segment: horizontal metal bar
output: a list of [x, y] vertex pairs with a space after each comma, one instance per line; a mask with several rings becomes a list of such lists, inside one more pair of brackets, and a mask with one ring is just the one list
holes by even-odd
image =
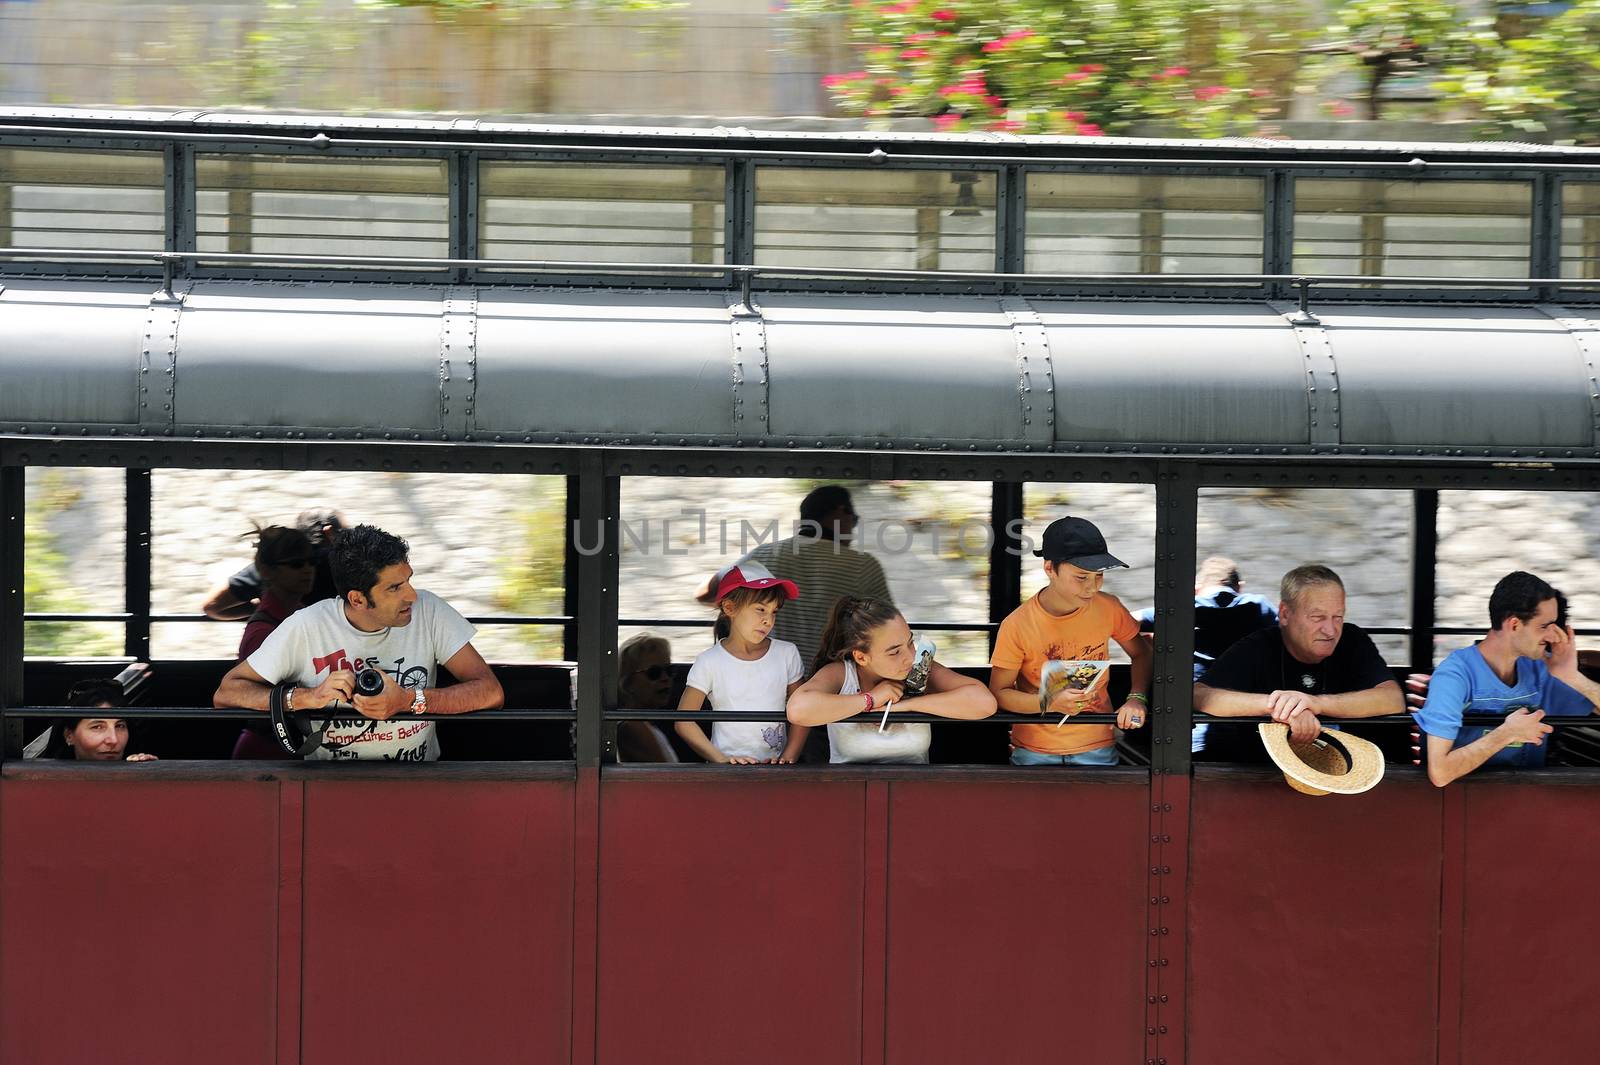
[[[1188, 166], [1201, 168], [1290, 169], [1326, 169], [1389, 170], [1412, 176], [1430, 169], [1520, 171], [1581, 171], [1600, 166], [1600, 160], [1547, 163], [1504, 161], [1481, 157], [1431, 163], [1412, 152], [1407, 160], [1340, 159], [1336, 149], [1326, 149], [1334, 158], [1300, 159], [1219, 158], [1155, 156], [1061, 156], [891, 152], [875, 144], [853, 151], [738, 148], [715, 143], [688, 147], [582, 143], [534, 143], [511, 141], [425, 140], [332, 136], [322, 133], [306, 136], [257, 134], [245, 129], [224, 133], [161, 129], [88, 128], [0, 124], [0, 138], [16, 135], [229, 144], [265, 144], [321, 151], [359, 149], [410, 150], [426, 152], [473, 151], [520, 153], [658, 156], [663, 158], [696, 157], [712, 160], [764, 158], [858, 163], [879, 166], [895, 163], [940, 163], [967, 168], [991, 166], [1070, 165], [1117, 167]], [[1169, 151], [1184, 149], [1157, 143], [1151, 150]], [[973, 152], [984, 152], [990, 144], [972, 142]], [[1039, 144], [1040, 152], [1064, 145]]]
[[1400, 276], [1272, 274], [1067, 274], [780, 266], [756, 264], [654, 264], [549, 260], [520, 260], [220, 252], [102, 249], [53, 249], [0, 247], [0, 257], [175, 264], [183, 262], [408, 268], [436, 270], [465, 269], [533, 272], [583, 272], [675, 276], [733, 275], [914, 281], [1127, 285], [1253, 285], [1281, 283], [1297, 286], [1384, 286], [1405, 285], [1426, 288], [1530, 288], [1535, 287], [1600, 288], [1600, 278], [1581, 279], [1547, 278], [1479, 278]]
[[[1411, 714], [1377, 716], [1366, 718], [1322, 718], [1323, 725], [1351, 726], [1371, 724], [1392, 725], [1405, 725], [1415, 728], [1418, 723]], [[1547, 716], [1543, 722], [1558, 727], [1600, 727], [1600, 716], [1592, 714], [1579, 716]], [[1270, 717], [1214, 717], [1197, 712], [1192, 721], [1196, 724], [1217, 725], [1258, 724], [1269, 721]], [[1505, 715], [1489, 714], [1465, 714], [1462, 720], [1463, 725], [1476, 726], [1494, 726], [1505, 722]]]
[[[96, 717], [135, 720], [197, 719], [210, 720], [222, 719], [267, 720], [267, 712], [235, 708], [219, 709], [195, 707], [145, 707], [97, 708], [46, 706], [23, 706], [0, 709], [0, 719], [43, 718], [75, 718]], [[570, 709], [514, 709], [502, 708], [455, 715], [426, 714], [416, 715], [408, 713], [398, 715], [392, 720], [573, 721], [575, 713]], [[297, 716], [318, 720], [329, 718], [354, 719], [362, 716], [352, 711], [297, 711]]]
[[[748, 711], [726, 710], [720, 711], [640, 710], [621, 709], [606, 712], [606, 721], [787, 721], [784, 711]], [[1029, 715], [1001, 711], [987, 718], [973, 720], [949, 718], [917, 712], [889, 711], [889, 722], [904, 722], [969, 724], [984, 723], [1053, 725], [1060, 720], [1059, 715]], [[1082, 713], [1069, 718], [1066, 724], [1115, 724], [1116, 714]], [[840, 723], [878, 723], [885, 715], [880, 711], [841, 719]]]
[[[710, 617], [694, 618], [625, 618], [618, 618], [618, 624], [623, 626], [652, 627], [697, 628], [709, 625], [714, 619]], [[927, 622], [907, 619], [908, 627], [927, 631], [988, 632], [998, 629], [998, 623], [982, 622]]]

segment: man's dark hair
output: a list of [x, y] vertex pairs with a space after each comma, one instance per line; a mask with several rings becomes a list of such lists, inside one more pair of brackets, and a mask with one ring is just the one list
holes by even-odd
[[848, 508], [851, 506], [851, 498], [847, 489], [839, 485], [824, 485], [812, 490], [800, 503], [799, 512], [801, 522], [809, 527], [826, 528], [826, 519], [841, 506]]
[[1531, 620], [1543, 602], [1553, 599], [1557, 600], [1558, 616], [1565, 616], [1565, 597], [1543, 579], [1523, 571], [1515, 571], [1505, 576], [1496, 584], [1489, 599], [1489, 616], [1491, 629], [1499, 629], [1508, 618], [1514, 617], [1524, 622]]
[[335, 586], [342, 600], [352, 591], [361, 592], [368, 605], [372, 605], [371, 591], [379, 580], [379, 574], [385, 567], [408, 562], [408, 546], [404, 540], [375, 527], [363, 524], [343, 531], [330, 549], [331, 570]]

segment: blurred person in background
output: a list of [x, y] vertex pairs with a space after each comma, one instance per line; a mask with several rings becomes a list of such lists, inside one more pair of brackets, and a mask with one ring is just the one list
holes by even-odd
[[[315, 562], [312, 586], [302, 601], [306, 604], [337, 597], [329, 560], [329, 551], [346, 525], [342, 514], [333, 509], [315, 508], [300, 512], [295, 524], [311, 542]], [[210, 618], [220, 621], [249, 620], [255, 612], [262, 592], [262, 578], [257, 566], [253, 561], [230, 576], [226, 583], [212, 590], [202, 604], [201, 610]]]

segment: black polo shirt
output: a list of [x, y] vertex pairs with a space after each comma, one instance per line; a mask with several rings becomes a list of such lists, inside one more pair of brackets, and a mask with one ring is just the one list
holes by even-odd
[[[1346, 623], [1332, 655], [1314, 666], [1297, 661], [1287, 650], [1278, 625], [1261, 629], [1237, 641], [1212, 664], [1198, 681], [1211, 688], [1265, 694], [1279, 690], [1297, 690], [1313, 694], [1341, 694], [1366, 690], [1394, 679], [1369, 635], [1354, 624]], [[1218, 725], [1220, 719], [1196, 715], [1197, 734], [1204, 726], [1203, 737], [1197, 735], [1194, 756], [1197, 760], [1261, 763], [1269, 761], [1258, 735], [1255, 721]]]

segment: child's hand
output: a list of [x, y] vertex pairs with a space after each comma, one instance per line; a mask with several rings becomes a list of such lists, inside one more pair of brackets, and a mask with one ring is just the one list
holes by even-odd
[[1129, 699], [1117, 710], [1117, 726], [1125, 730], [1142, 728], [1145, 723], [1145, 704], [1140, 700]]
[[883, 707], [887, 702], [900, 700], [904, 690], [903, 682], [883, 680], [873, 687], [869, 692], [876, 707]]
[[738, 765], [753, 765], [762, 764], [762, 760], [756, 758], [744, 756], [732, 756], [727, 758], [727, 764]]
[[1065, 715], [1069, 717], [1092, 709], [1092, 703], [1086, 702], [1078, 698], [1076, 694], [1067, 690], [1063, 690], [1054, 697], [1047, 708], [1047, 713]]

